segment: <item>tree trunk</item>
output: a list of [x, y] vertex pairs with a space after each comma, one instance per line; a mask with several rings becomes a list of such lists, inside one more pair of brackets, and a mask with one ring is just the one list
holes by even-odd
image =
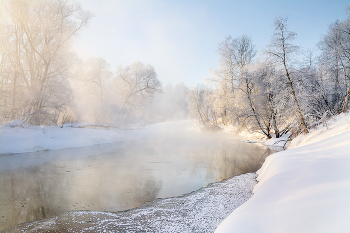
[[272, 114], [272, 124], [274, 128], [275, 133], [275, 137], [278, 138], [280, 137], [280, 133], [278, 127], [277, 128], [276, 114], [274, 111]]
[[350, 89], [349, 87], [346, 95], [342, 104], [342, 112], [346, 112], [348, 109], [350, 94]]
[[304, 130], [305, 133], [309, 133], [300, 108], [295, 92], [293, 86], [286, 64], [285, 60], [284, 58], [283, 62], [285, 70], [289, 85], [291, 89], [292, 94], [296, 105], [297, 107], [298, 112], [302, 126], [303, 126]]
[[11, 118], [14, 119], [15, 119], [15, 117], [16, 111], [15, 113], [16, 108], [15, 107], [16, 103], [16, 99], [17, 83], [17, 79], [18, 73], [16, 68], [15, 67], [14, 77], [13, 86], [12, 101], [12, 105]]
[[246, 84], [247, 92], [246, 92], [248, 100], [249, 100], [249, 104], [253, 112], [253, 114], [259, 126], [259, 127], [264, 134], [268, 137], [268, 139], [272, 138], [272, 137], [269, 132], [264, 129], [259, 119], [253, 104], [253, 102], [251, 98], [251, 91], [249, 87], [249, 82], [250, 81], [246, 80]]

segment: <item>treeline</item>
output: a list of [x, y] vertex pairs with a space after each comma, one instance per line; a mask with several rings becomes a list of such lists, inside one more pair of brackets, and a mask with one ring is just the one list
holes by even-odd
[[[82, 121], [97, 124], [106, 124], [122, 126], [142, 121], [147, 122], [164, 119], [166, 115], [154, 117], [144, 117], [145, 113], [149, 113], [151, 109], [166, 112], [160, 108], [150, 104], [155, 97], [161, 103], [159, 96], [162, 91], [162, 86], [153, 67], [140, 62], [136, 62], [128, 66], [120, 66], [113, 72], [107, 61], [102, 58], [93, 58], [87, 61], [83, 61], [72, 52], [71, 45], [73, 38], [86, 26], [93, 16], [90, 12], [84, 11], [80, 5], [71, 1], [61, 0], [48, 1], [44, 0], [23, 1], [19, 0], [0, 1], [0, 69], [0, 125], [8, 121], [12, 127], [25, 124], [38, 125], [61, 125], [66, 123]], [[168, 93], [164, 93], [164, 97], [171, 94], [174, 88], [180, 93], [186, 92], [181, 98], [186, 99], [187, 89], [181, 86], [167, 88]], [[175, 102], [172, 109], [177, 109], [182, 104], [180, 100], [177, 107]]]
[[347, 19], [331, 24], [328, 32], [317, 45], [318, 51], [303, 51], [292, 42], [296, 34], [288, 30], [286, 18], [276, 18], [270, 45], [258, 53], [250, 37], [244, 35], [237, 38], [228, 37], [218, 47], [220, 69], [212, 71], [210, 78], [206, 83], [190, 90], [183, 84], [163, 88], [153, 67], [139, 62], [126, 66], [120, 66], [113, 70], [104, 58], [92, 58], [84, 62], [72, 52], [71, 43], [78, 32], [86, 26], [93, 16], [90, 12], [84, 11], [80, 5], [66, 0], [47, 1], [43, 0], [24, 1], [18, 0], [0, 1], [0, 125], [8, 121], [12, 127], [25, 124], [38, 125], [60, 125], [73, 122], [90, 122], [94, 124], [106, 124], [121, 127], [132, 124], [145, 124], [187, 118], [188, 112], [205, 126], [215, 127], [221, 125], [233, 125], [240, 129], [246, 129], [260, 132], [268, 138], [281, 136], [288, 133], [308, 132], [310, 128], [314, 127], [333, 115], [348, 111], [350, 94], [350, 7]]
[[348, 111], [349, 107], [350, 87], [350, 6], [347, 11], [348, 15], [347, 19], [342, 22], [338, 21], [330, 25], [328, 32], [318, 44], [317, 57], [312, 51], [302, 52], [300, 48], [292, 43], [297, 34], [288, 30], [287, 23], [287, 18], [276, 18], [274, 22], [274, 32], [272, 36], [270, 45], [256, 58], [257, 52], [251, 38], [245, 35], [235, 38], [229, 37], [218, 46], [219, 62], [219, 69], [213, 71], [210, 78], [205, 85], [198, 86], [190, 92], [190, 109], [192, 116], [196, 117], [203, 125], [214, 127], [220, 125], [234, 125], [241, 129], [246, 129], [260, 132], [268, 138], [281, 136], [287, 133], [297, 134], [301, 132], [308, 132], [310, 128], [314, 127], [333, 115]]

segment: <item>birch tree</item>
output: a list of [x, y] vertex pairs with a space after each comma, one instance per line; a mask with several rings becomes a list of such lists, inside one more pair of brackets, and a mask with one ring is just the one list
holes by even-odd
[[297, 51], [298, 47], [290, 43], [295, 39], [296, 33], [287, 30], [287, 18], [280, 18], [275, 19], [274, 23], [274, 27], [275, 27], [271, 42], [267, 52], [271, 55], [280, 66], [283, 71], [284, 71], [290, 91], [294, 101], [296, 109], [298, 113], [301, 124], [304, 132], [308, 133], [308, 129], [300, 106], [300, 102], [296, 94], [294, 81], [292, 75], [293, 74], [292, 70], [292, 66], [293, 56]]
[[[255, 77], [250, 74], [249, 70], [249, 66], [251, 66], [256, 53], [255, 45], [253, 45], [250, 37], [244, 35], [233, 39], [229, 36], [223, 43], [219, 44], [220, 58], [219, 62], [220, 66], [221, 80], [224, 86], [228, 82], [232, 92], [237, 94], [233, 96], [242, 95], [243, 101], [241, 104], [236, 104], [237, 106], [233, 108], [236, 113], [235, 114], [239, 122], [246, 124], [253, 118], [253, 122], [257, 125], [260, 131], [269, 138], [271, 138], [270, 131], [270, 122], [263, 122], [263, 119], [254, 100], [254, 92], [256, 92], [256, 86], [253, 80]], [[243, 119], [248, 118], [250, 119]]]

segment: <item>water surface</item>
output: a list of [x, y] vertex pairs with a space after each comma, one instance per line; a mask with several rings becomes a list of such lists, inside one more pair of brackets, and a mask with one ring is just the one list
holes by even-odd
[[228, 134], [210, 133], [202, 133], [178, 127], [170, 132], [164, 131], [149, 138], [80, 148], [9, 155], [0, 155], [0, 230], [11, 228], [21, 223], [53, 217], [72, 210], [108, 211], [113, 212], [134, 208], [146, 202], [161, 198], [179, 196], [199, 189], [210, 183], [217, 182], [240, 174], [257, 171], [271, 151], [262, 145], [241, 142], [240, 138]]

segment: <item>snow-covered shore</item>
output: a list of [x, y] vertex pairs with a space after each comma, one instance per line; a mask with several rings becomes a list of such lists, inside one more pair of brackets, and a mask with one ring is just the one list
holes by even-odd
[[[175, 133], [178, 131], [203, 131], [203, 127], [194, 120], [184, 120], [180, 121], [175, 121], [160, 123], [134, 129], [129, 129], [125, 130], [103, 125], [94, 125], [86, 123], [68, 124], [61, 126], [36, 126], [14, 127], [10, 127], [10, 124], [6, 123], [0, 126], [0, 154], [12, 154], [63, 149], [81, 147], [107, 143], [141, 139], [152, 137], [160, 134]], [[272, 140], [265, 141], [260, 134], [255, 134], [245, 131], [239, 134], [240, 138], [249, 143], [258, 142], [270, 146], [276, 146], [275, 150], [284, 145], [284, 137], [280, 143]], [[227, 126], [217, 133], [230, 134], [236, 134], [237, 132], [234, 127]]]
[[252, 196], [252, 190], [256, 182], [256, 174], [251, 173], [240, 175], [221, 182], [211, 184], [194, 192], [179, 197], [159, 199], [138, 208], [114, 213], [106, 212], [80, 211], [68, 212], [52, 218], [39, 221], [26, 223], [5, 231], [8, 233], [31, 232], [164, 232], [171, 233], [178, 232], [185, 233], [183, 232], [194, 233], [213, 232], [215, 229], [232, 211], [245, 202]]
[[266, 160], [263, 166], [258, 172], [258, 184], [254, 187], [253, 197], [237, 209], [227, 218], [222, 222], [215, 232], [217, 233], [234, 232], [350, 232], [350, 115], [342, 114], [329, 121], [326, 125], [320, 126], [306, 135], [301, 135], [293, 140], [288, 150], [271, 155]]
[[98, 144], [109, 143], [139, 139], [151, 137], [157, 134], [175, 130], [179, 128], [191, 129], [194, 121], [188, 120], [186, 121], [182, 121], [156, 124], [133, 130], [124, 130], [116, 128], [99, 126], [90, 126], [87, 124], [67, 124], [62, 127], [56, 126], [38, 126], [16, 127], [9, 127], [6, 125], [0, 126], [0, 154], [10, 154], [31, 152], [47, 150], [53, 150], [89, 146]]

